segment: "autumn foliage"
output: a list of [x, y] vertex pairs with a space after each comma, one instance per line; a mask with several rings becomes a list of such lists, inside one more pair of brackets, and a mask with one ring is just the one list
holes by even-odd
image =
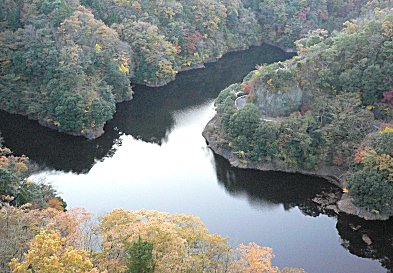
[[52, 207], [61, 210], [65, 210], [66, 204], [57, 194], [53, 187], [49, 184], [31, 181], [28, 177], [31, 172], [29, 159], [25, 156], [14, 156], [10, 149], [2, 146], [2, 140], [0, 137], [0, 208], [4, 205], [21, 206], [29, 203], [31, 207], [40, 208]]
[[[198, 65], [220, 58], [227, 52], [247, 48], [265, 40], [286, 48], [294, 48], [294, 41], [304, 37], [311, 29], [322, 28], [331, 31], [342, 27], [343, 23], [359, 13], [366, 3], [376, 1], [360, 0], [327, 1], [312, 0], [306, 1], [298, 0], [294, 1], [204, 0], [154, 1], [140, 0], [36, 0], [32, 1], [2, 0], [0, 4], [0, 102], [0, 108], [9, 112], [23, 114], [40, 121], [41, 124], [66, 133], [93, 138], [102, 134], [104, 124], [114, 116], [116, 102], [132, 99], [131, 83], [153, 86], [161, 86], [173, 80], [178, 72], [187, 67]], [[373, 6], [366, 6], [366, 10], [374, 10]]]
[[391, 105], [392, 107], [393, 105], [393, 88], [392, 90], [384, 92], [383, 95], [384, 98], [383, 101]]
[[50, 231], [43, 231], [39, 234], [30, 242], [28, 251], [24, 256], [24, 261], [19, 263], [17, 259], [11, 259], [10, 266], [13, 273], [29, 273], [33, 272], [48, 273], [98, 273], [98, 269], [93, 269], [93, 265], [90, 259], [87, 251], [81, 250], [77, 250], [72, 247], [66, 247], [66, 239], [61, 237], [60, 233], [51, 229]]
[[351, 165], [347, 181], [349, 192], [354, 198], [354, 203], [373, 212], [380, 213], [389, 213], [393, 205], [393, 131], [391, 127], [385, 127], [379, 131], [368, 136], [366, 140], [362, 144], [362, 146], [357, 149], [354, 158], [354, 164]]
[[279, 273], [278, 267], [272, 266], [271, 259], [274, 257], [272, 249], [267, 247], [262, 247], [254, 243], [250, 243], [246, 245], [241, 244], [238, 248], [238, 252], [239, 251], [241, 255], [241, 259], [237, 262], [240, 266], [242, 273], [255, 273], [260, 272]]
[[[91, 215], [83, 210], [73, 210], [66, 212], [52, 209], [38, 210], [21, 209], [10, 207], [5, 207], [0, 210], [0, 233], [6, 235], [0, 243], [0, 258], [1, 272], [9, 272], [8, 263], [13, 273], [28, 273], [35, 272], [52, 273], [75, 272], [81, 273], [116, 272], [144, 273], [153, 272], [161, 273], [166, 272], [220, 272], [235, 273], [268, 272], [278, 273], [281, 271], [270, 262], [273, 257], [272, 249], [263, 247], [253, 243], [246, 246], [242, 245], [237, 249], [231, 248], [227, 239], [215, 234], [210, 233], [199, 218], [191, 215], [171, 214], [164, 212], [142, 210], [134, 211], [115, 210], [105, 215], [94, 225], [90, 220]], [[98, 245], [93, 247], [94, 236]]]

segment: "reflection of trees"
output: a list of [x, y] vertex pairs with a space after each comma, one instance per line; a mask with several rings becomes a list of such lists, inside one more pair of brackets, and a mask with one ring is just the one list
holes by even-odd
[[209, 99], [216, 97], [220, 91], [230, 84], [239, 81], [258, 63], [267, 63], [288, 58], [292, 54], [285, 54], [281, 50], [268, 46], [254, 47], [247, 51], [228, 54], [218, 62], [210, 64], [204, 69], [193, 70], [179, 74], [176, 80], [166, 86], [158, 88], [150, 88], [143, 86], [135, 86], [135, 95], [132, 101], [118, 104], [114, 119], [108, 122], [105, 127], [105, 134], [97, 139], [89, 141], [81, 137], [68, 136], [42, 127], [35, 121], [30, 121], [26, 118], [18, 115], [11, 115], [0, 111], [0, 130], [5, 140], [4, 144], [13, 150], [15, 154], [24, 154], [39, 164], [52, 169], [81, 173], [90, 171], [95, 161], [114, 154], [119, 144], [119, 137], [123, 134], [131, 135], [144, 141], [160, 144], [164, 141], [174, 125], [173, 112], [203, 103]]
[[87, 172], [93, 166], [95, 158], [100, 159], [109, 154], [113, 154], [116, 147], [115, 143], [119, 141], [119, 133], [115, 131], [111, 130], [98, 139], [90, 141], [82, 137], [77, 137], [61, 134], [57, 132], [41, 126], [36, 122], [19, 115], [10, 115], [0, 110], [0, 130], [4, 140], [4, 145], [10, 148], [15, 154], [19, 155], [24, 154], [39, 165], [46, 166], [52, 169], [77, 172], [82, 173]]
[[[383, 266], [393, 273], [393, 219], [386, 221], [367, 221], [351, 215], [342, 214], [337, 217], [337, 229], [342, 240], [342, 245], [353, 254], [360, 257], [375, 259], [379, 260]], [[371, 242], [371, 245], [367, 244]]]
[[[214, 158], [217, 176], [219, 183], [223, 185], [228, 193], [234, 196], [239, 195], [246, 195], [253, 205], [266, 206], [276, 204], [282, 204], [286, 210], [297, 206], [305, 215], [318, 216], [321, 212], [337, 218], [337, 229], [342, 240], [342, 246], [347, 249], [354, 255], [361, 257], [379, 260], [384, 267], [393, 272], [393, 219], [386, 221], [367, 221], [360, 218], [342, 213], [338, 215], [331, 211], [325, 211], [312, 201], [315, 196], [323, 192], [327, 193], [339, 190], [322, 179], [295, 174], [290, 174], [274, 172], [264, 172], [248, 170], [243, 170], [231, 167], [227, 160], [215, 154]], [[367, 244], [367, 237], [371, 239], [371, 245]]]
[[192, 106], [199, 105], [210, 99], [215, 98], [222, 89], [233, 83], [241, 81], [244, 76], [258, 63], [267, 63], [285, 59], [293, 55], [291, 54], [285, 54], [281, 51], [275, 48], [268, 46], [255, 47], [247, 51], [230, 53], [215, 63], [207, 64], [205, 68], [180, 73], [174, 81], [165, 86], [157, 88], [151, 88], [144, 86], [136, 86], [134, 99], [131, 102], [119, 104], [113, 121], [107, 124], [114, 124], [123, 132], [149, 142], [161, 143], [171, 130], [174, 125], [173, 112], [188, 108]]
[[286, 210], [297, 207], [306, 215], [313, 216], [318, 216], [323, 211], [312, 199], [323, 192], [328, 193], [337, 191], [338, 189], [322, 179], [304, 175], [275, 172], [265, 172], [249, 170], [244, 170], [230, 167], [229, 163], [222, 157], [215, 155], [215, 163], [218, 180], [231, 195], [246, 195], [252, 204], [264, 206], [267, 204], [282, 204]]

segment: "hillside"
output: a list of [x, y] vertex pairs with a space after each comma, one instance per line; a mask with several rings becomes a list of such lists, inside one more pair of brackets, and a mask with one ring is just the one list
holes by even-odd
[[320, 27], [330, 30], [340, 28], [343, 22], [360, 14], [362, 9], [371, 10], [373, 6], [365, 0], [326, 1], [276, 1], [224, 0], [172, 1], [78, 0], [37, 0], [5, 0], [0, 3], [0, 108], [9, 112], [26, 115], [30, 118], [38, 120], [41, 124], [66, 133], [94, 138], [102, 134], [105, 122], [111, 119], [116, 110], [116, 102], [132, 99], [132, 84], [145, 84], [151, 86], [163, 85], [174, 79], [176, 74], [180, 71], [200, 66], [204, 63], [213, 61], [230, 51], [242, 49], [261, 42], [268, 42], [292, 50], [294, 41], [305, 36], [309, 30]]
[[[233, 164], [241, 167], [306, 173], [325, 177], [341, 186], [346, 194], [339, 203], [340, 209], [350, 212], [357, 210], [352, 203], [365, 209], [359, 214], [368, 219], [383, 218], [392, 213], [393, 199], [393, 122], [393, 89], [393, 18], [391, 9], [376, 9], [374, 14], [368, 14], [360, 19], [346, 22], [343, 30], [329, 35], [327, 31], [320, 29], [310, 32], [308, 36], [296, 42], [299, 55], [285, 62], [260, 67], [245, 77], [243, 83], [235, 84], [222, 91], [216, 101], [217, 115], [205, 129], [204, 135], [213, 149], [231, 160]], [[244, 107], [237, 109], [235, 105], [236, 96], [239, 92], [248, 94]]]

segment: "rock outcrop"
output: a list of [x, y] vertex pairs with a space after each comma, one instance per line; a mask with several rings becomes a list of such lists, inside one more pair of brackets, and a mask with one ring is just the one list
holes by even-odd
[[289, 87], [287, 87], [285, 91], [280, 90], [270, 91], [264, 86], [260, 86], [254, 91], [256, 96], [257, 104], [262, 114], [271, 117], [289, 116], [290, 114], [299, 110], [302, 104], [303, 99], [303, 92], [298, 85], [296, 81], [293, 81]]

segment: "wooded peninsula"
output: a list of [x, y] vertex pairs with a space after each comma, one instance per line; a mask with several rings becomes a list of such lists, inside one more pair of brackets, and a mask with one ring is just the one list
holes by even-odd
[[[160, 87], [174, 81], [179, 72], [203, 67], [226, 54], [266, 43], [295, 54], [289, 60], [268, 64], [259, 64], [239, 83], [233, 84], [222, 90], [215, 102], [216, 114], [205, 127], [203, 134], [210, 148], [237, 168], [300, 173], [321, 177], [339, 187], [340, 194], [322, 203], [335, 213], [348, 213], [367, 220], [388, 220], [393, 214], [393, 2], [388, 0], [50, 0], [0, 0], [0, 110], [25, 116], [61, 133], [93, 139], [104, 135], [104, 126], [116, 114], [116, 103], [132, 100], [134, 85]], [[273, 249], [252, 243], [233, 246], [226, 237], [211, 233], [197, 216], [141, 209], [136, 211], [115, 209], [97, 218], [85, 209], [68, 209], [66, 202], [52, 185], [31, 180], [30, 176], [40, 167], [26, 156], [13, 154], [0, 137], [0, 271], [16, 273], [109, 272], [150, 273], [154, 272], [303, 273], [301, 268], [280, 268], [272, 264]]]

